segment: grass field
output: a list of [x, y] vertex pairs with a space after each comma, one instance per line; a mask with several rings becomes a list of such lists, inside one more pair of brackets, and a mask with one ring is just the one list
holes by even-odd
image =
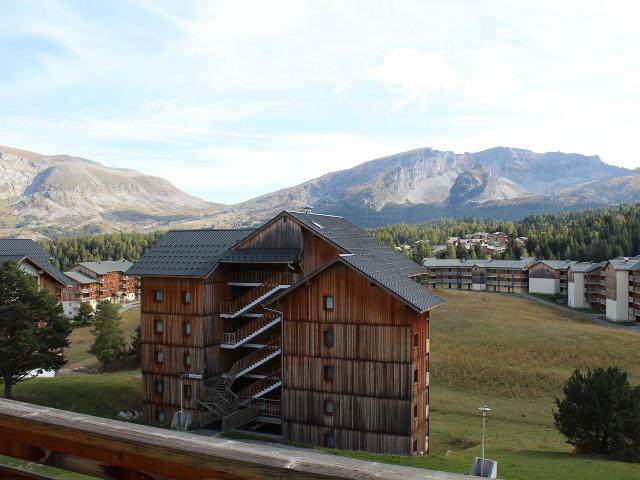
[[[94, 337], [91, 333], [92, 326], [75, 327], [70, 336], [70, 346], [66, 349], [64, 353], [68, 363], [62, 372], [68, 371], [76, 367], [94, 368], [99, 366], [97, 359], [87, 351], [92, 345]], [[135, 329], [140, 323], [140, 307], [135, 307], [122, 313], [122, 325], [128, 342], [134, 333]]]
[[[520, 297], [506, 295], [458, 292], [442, 292], [447, 303], [433, 313], [431, 321], [431, 358], [430, 455], [419, 457], [376, 455], [359, 452], [331, 451], [337, 454], [359, 458], [462, 473], [467, 472], [473, 458], [479, 454], [480, 421], [477, 408], [485, 403], [493, 408], [488, 421], [487, 457], [498, 460], [499, 477], [506, 479], [640, 479], [640, 465], [575, 455], [552, 425], [553, 400], [574, 368], [618, 365], [628, 370], [633, 384], [640, 384], [640, 335], [611, 327], [593, 324], [570, 311], [551, 308]], [[61, 375], [52, 379], [38, 379], [25, 382], [15, 388], [15, 399], [113, 418], [122, 409], [140, 409], [140, 374], [136, 371], [87, 375]], [[74, 332], [73, 358], [77, 363], [91, 359], [86, 350], [91, 343], [83, 332]], [[132, 332], [139, 318], [138, 309], [127, 312], [127, 328]]]

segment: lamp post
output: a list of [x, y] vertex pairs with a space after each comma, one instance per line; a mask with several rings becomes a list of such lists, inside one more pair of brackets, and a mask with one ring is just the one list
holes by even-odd
[[486, 420], [488, 413], [492, 409], [485, 405], [478, 408], [481, 412], [482, 418], [482, 430], [481, 453], [480, 476], [484, 476], [483, 475], [485, 456], [485, 430]]

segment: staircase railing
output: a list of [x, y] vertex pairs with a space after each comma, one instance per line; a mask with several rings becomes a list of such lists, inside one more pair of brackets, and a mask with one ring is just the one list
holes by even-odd
[[261, 391], [266, 389], [276, 383], [281, 381], [281, 370], [277, 370], [266, 377], [255, 382], [242, 389], [237, 392], [237, 396], [241, 399], [241, 402], [246, 402], [246, 399], [251, 399], [255, 395]]
[[223, 332], [221, 335], [221, 342], [224, 344], [235, 344], [248, 337], [258, 330], [262, 328], [277, 319], [276, 313], [268, 313], [262, 317], [254, 320], [246, 324], [234, 332]]
[[222, 302], [220, 306], [221, 313], [226, 314], [236, 313], [259, 298], [280, 285], [292, 285], [298, 279], [298, 274], [292, 273], [279, 272], [272, 276], [261, 285], [250, 290], [239, 297], [235, 300], [230, 302]]
[[231, 386], [239, 374], [241, 372], [254, 364], [259, 362], [267, 356], [281, 348], [281, 342], [280, 338], [275, 338], [265, 346], [236, 361], [227, 374], [226, 381], [226, 385], [227, 389]]
[[222, 422], [221, 429], [224, 432], [236, 427], [244, 424], [249, 422], [254, 419], [259, 415], [259, 410], [258, 406], [254, 405], [249, 405], [248, 407], [237, 411], [230, 414], [222, 418]]

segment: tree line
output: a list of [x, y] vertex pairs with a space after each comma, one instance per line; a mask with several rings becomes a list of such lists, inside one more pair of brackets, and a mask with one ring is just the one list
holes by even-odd
[[[634, 256], [640, 254], [640, 203], [631, 203], [603, 208], [559, 213], [530, 215], [516, 222], [495, 219], [473, 218], [445, 218], [418, 224], [394, 224], [371, 230], [372, 234], [384, 242], [392, 246], [410, 245], [411, 249], [410, 254], [417, 259], [434, 255], [431, 246], [446, 243], [448, 237], [459, 236], [476, 232], [491, 232], [502, 231], [509, 235], [507, 250], [498, 257], [510, 259], [528, 255], [546, 259], [568, 259], [582, 261], [601, 261], [620, 256]], [[448, 258], [475, 258], [483, 258], [476, 252], [470, 252], [463, 248], [447, 246], [447, 250], [439, 255]], [[519, 246], [514, 240], [518, 237], [528, 237], [524, 246]]]
[[52, 240], [45, 240], [39, 243], [53, 258], [52, 263], [59, 269], [64, 271], [76, 264], [85, 261], [112, 260], [123, 260], [135, 261], [166, 232], [160, 231], [150, 233], [124, 232], [76, 236], [72, 237], [58, 237]]

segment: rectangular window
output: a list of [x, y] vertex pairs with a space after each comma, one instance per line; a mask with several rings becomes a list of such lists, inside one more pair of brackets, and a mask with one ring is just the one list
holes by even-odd
[[327, 448], [335, 448], [335, 438], [333, 433], [325, 433], [324, 436], [324, 446]]
[[156, 413], [156, 417], [157, 421], [161, 422], [165, 422], [165, 412], [162, 410], [158, 410]]
[[334, 367], [329, 365], [325, 365], [324, 368], [324, 380], [328, 382], [332, 382], [334, 379]]
[[191, 333], [191, 322], [189, 321], [185, 321], [184, 326], [184, 334], [185, 336], [189, 336]]
[[155, 383], [155, 390], [157, 394], [162, 394], [164, 391], [164, 384], [162, 380], [157, 380]]
[[157, 290], [154, 290], [154, 302], [159, 303], [161, 303], [163, 300], [163, 291], [159, 289], [155, 289]]
[[164, 363], [165, 356], [164, 358], [164, 352], [160, 351], [156, 351], [155, 353], [155, 357], [156, 363], [162, 364], [163, 363]]
[[323, 342], [325, 347], [333, 347], [334, 345], [334, 332], [333, 328], [326, 328], [323, 333]]
[[413, 448], [412, 448], [414, 453], [417, 453], [418, 449], [418, 443], [417, 439], [413, 441]]
[[324, 414], [329, 416], [333, 415], [335, 410], [333, 401], [327, 399], [324, 403]]
[[418, 347], [419, 343], [419, 336], [418, 332], [415, 332], [413, 335], [413, 345], [414, 347]]
[[192, 357], [190, 353], [185, 353], [183, 358], [184, 366], [186, 369], [190, 369], [192, 365]]
[[183, 303], [187, 304], [191, 303], [191, 295], [190, 291], [183, 291], [182, 294], [182, 299]]
[[186, 399], [191, 399], [192, 395], [192, 386], [187, 384], [183, 384], [183, 397]]
[[416, 403], [413, 408], [413, 415], [414, 419], [417, 419], [418, 415], [418, 406]]
[[334, 308], [334, 297], [332, 296], [324, 296], [323, 299], [323, 306], [324, 310], [328, 311], [332, 311]]
[[164, 324], [162, 320], [155, 320], [155, 324], [154, 322], [155, 328], [155, 332], [160, 334], [163, 333], [164, 329]]
[[415, 369], [414, 372], [413, 377], [414, 383], [418, 383], [418, 379], [419, 375], [418, 369]]

